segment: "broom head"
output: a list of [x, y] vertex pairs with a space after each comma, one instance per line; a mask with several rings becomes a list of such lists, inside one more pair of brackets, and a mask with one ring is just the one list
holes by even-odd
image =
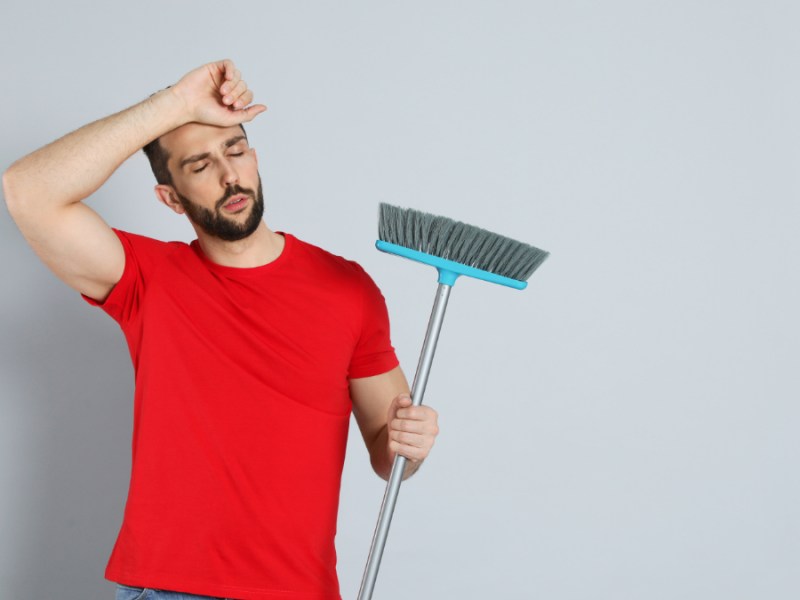
[[439, 272], [439, 282], [452, 286], [461, 274], [523, 290], [527, 285], [526, 281], [550, 254], [546, 251], [465, 223], [411, 209], [407, 209], [381, 203], [379, 207], [379, 240], [376, 244], [379, 250], [401, 256], [436, 267]]

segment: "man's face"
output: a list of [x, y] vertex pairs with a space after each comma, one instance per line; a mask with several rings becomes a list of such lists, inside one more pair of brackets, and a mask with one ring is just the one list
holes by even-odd
[[249, 146], [241, 127], [222, 128], [191, 123], [162, 136], [160, 142], [169, 155], [168, 167], [173, 179], [173, 187], [180, 203], [191, 222], [207, 234], [228, 241], [236, 241], [249, 236], [256, 230], [262, 219], [264, 207], [263, 194], [255, 153]]

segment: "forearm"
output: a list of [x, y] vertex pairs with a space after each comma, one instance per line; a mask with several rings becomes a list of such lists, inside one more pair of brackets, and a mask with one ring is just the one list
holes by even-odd
[[83, 200], [97, 190], [125, 160], [155, 138], [189, 121], [188, 113], [180, 99], [168, 90], [162, 91], [125, 110], [82, 127], [15, 162], [4, 175], [3, 180], [7, 203], [37, 210], [60, 207]]
[[[394, 460], [394, 453], [390, 452], [388, 448], [388, 427], [383, 427], [369, 448], [370, 459], [372, 467], [376, 474], [383, 479], [388, 481], [390, 476]], [[403, 480], [407, 479], [417, 471], [423, 462], [422, 460], [416, 461], [406, 460], [406, 463], [403, 476]]]

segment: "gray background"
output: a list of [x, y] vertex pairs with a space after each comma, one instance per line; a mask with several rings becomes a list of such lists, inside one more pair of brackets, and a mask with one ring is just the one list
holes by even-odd
[[[374, 251], [378, 201], [385, 201], [449, 216], [532, 243], [553, 252], [524, 293], [465, 279], [455, 286], [426, 400], [440, 411], [442, 431], [428, 464], [403, 488], [375, 598], [722, 599], [800, 597], [800, 547], [798, 286], [800, 6], [793, 2], [502, 2], [373, 2], [4, 2], [0, 11], [0, 50], [3, 56], [0, 167], [71, 130], [131, 105], [206, 61], [232, 57], [268, 111], [248, 127], [252, 143], [260, 151], [268, 224], [361, 262], [383, 288], [393, 320], [394, 343], [411, 378], [435, 289], [433, 270]], [[0, 598], [112, 598], [113, 586], [101, 577], [122, 516], [129, 466], [133, 374], [124, 340], [115, 323], [48, 274], [3, 210], [0, 214], [0, 341]], [[354, 426], [344, 476], [337, 544], [343, 597], [355, 598], [383, 490]], [[192, 240], [191, 227], [156, 201], [145, 158], [135, 155], [88, 202], [113, 226], [164, 239]]]

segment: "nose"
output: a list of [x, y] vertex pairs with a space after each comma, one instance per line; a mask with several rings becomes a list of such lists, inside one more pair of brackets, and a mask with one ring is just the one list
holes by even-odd
[[226, 160], [223, 161], [222, 176], [222, 183], [224, 187], [228, 187], [237, 184], [239, 180], [238, 173], [230, 161]]

